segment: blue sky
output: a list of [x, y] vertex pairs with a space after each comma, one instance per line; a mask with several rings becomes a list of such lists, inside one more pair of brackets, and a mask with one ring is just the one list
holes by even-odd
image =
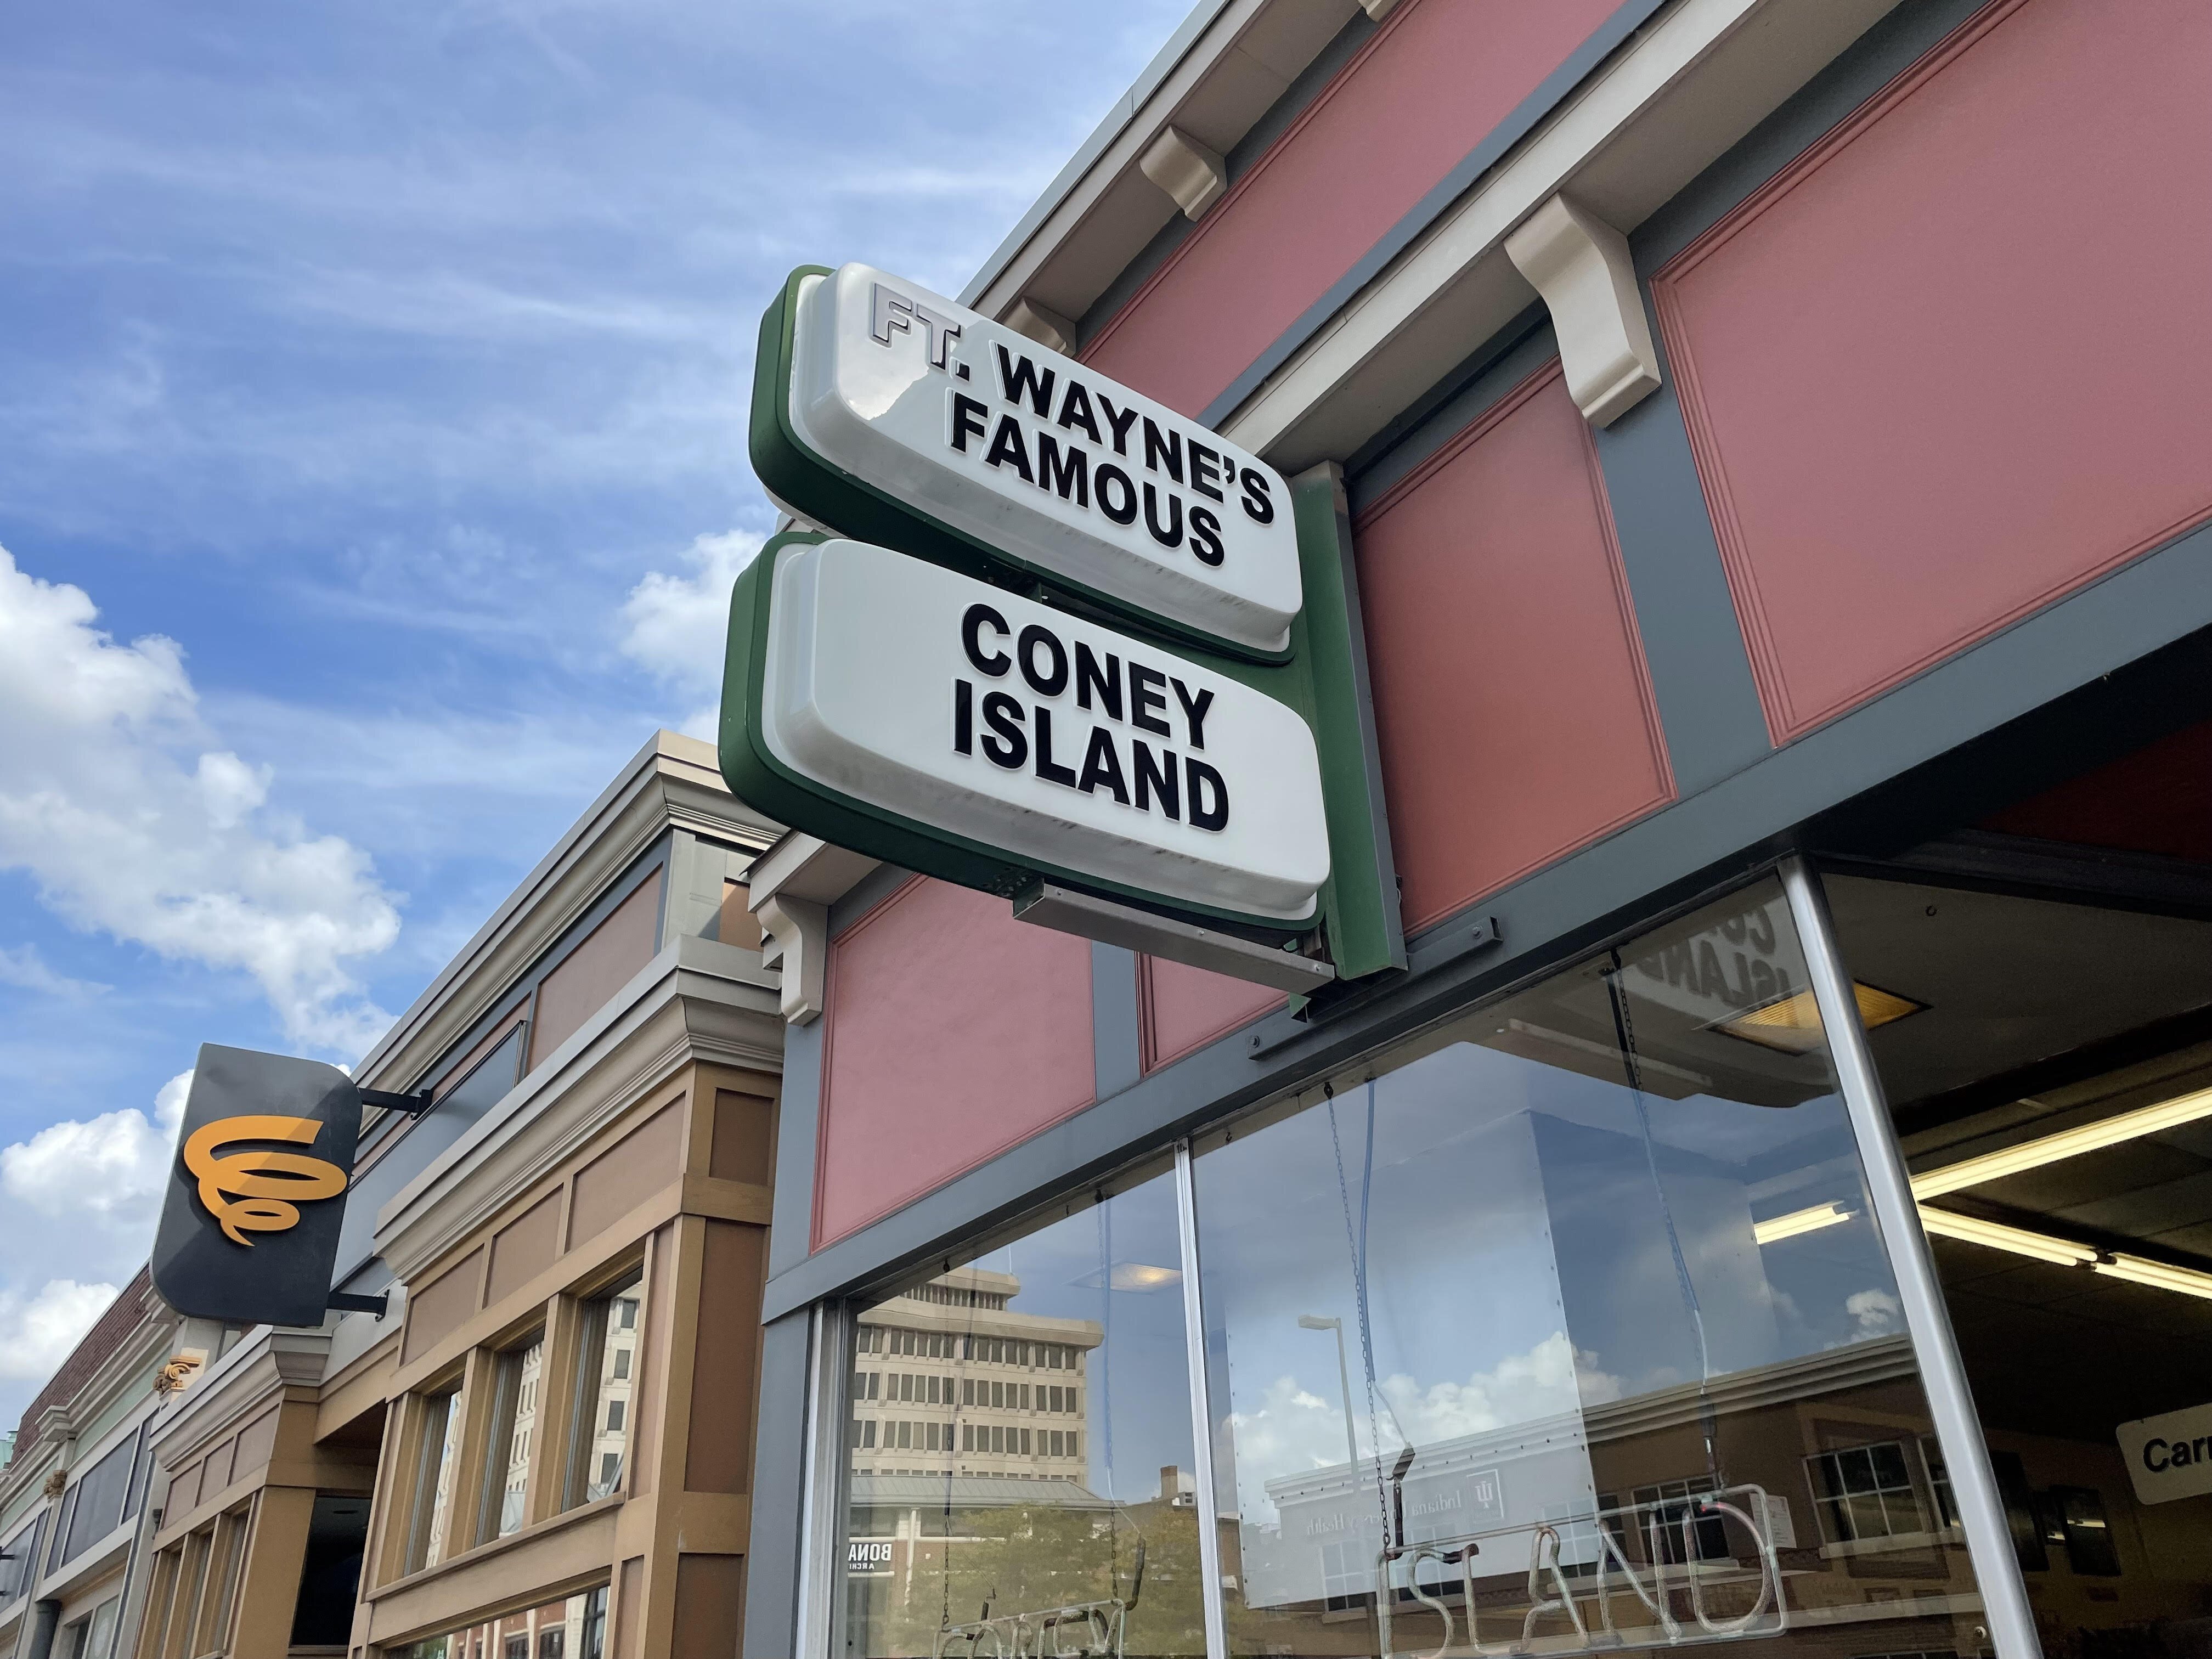
[[184, 1073], [203, 1039], [352, 1060], [658, 725], [700, 726], [714, 696], [722, 603], [771, 516], [743, 458], [745, 401], [757, 315], [789, 266], [862, 258], [956, 293], [1180, 21], [1185, 0], [814, 0], [799, 6], [659, 0], [389, 0], [374, 6], [90, 0], [10, 18], [0, 75], [0, 1432], [143, 1254]]

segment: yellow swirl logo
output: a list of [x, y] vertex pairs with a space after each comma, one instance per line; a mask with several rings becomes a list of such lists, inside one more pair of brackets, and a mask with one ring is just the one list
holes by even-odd
[[199, 1198], [230, 1240], [250, 1249], [253, 1241], [243, 1236], [246, 1232], [282, 1232], [299, 1223], [298, 1204], [342, 1194], [348, 1183], [347, 1173], [328, 1161], [299, 1153], [255, 1150], [216, 1157], [216, 1148], [237, 1140], [278, 1140], [311, 1145], [323, 1126], [319, 1121], [292, 1116], [240, 1115], [207, 1124], [187, 1138], [182, 1153], [187, 1170], [197, 1178]]

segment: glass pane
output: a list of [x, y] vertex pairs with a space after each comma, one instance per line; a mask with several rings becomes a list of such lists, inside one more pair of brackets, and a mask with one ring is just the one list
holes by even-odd
[[481, 1537], [507, 1536], [522, 1527], [530, 1455], [534, 1442], [544, 1350], [542, 1333], [501, 1356], [498, 1367], [489, 1455], [487, 1461], [485, 1505]]
[[[2196, 1653], [2212, 1632], [2212, 925], [2192, 917], [1911, 882], [1832, 877], [1826, 882], [1843, 953], [1855, 976], [1913, 1000], [1924, 1012], [1869, 1034], [1900, 1135], [2046, 1654], [2117, 1659]], [[2123, 848], [2148, 824], [2192, 827], [2202, 849], [2203, 811], [2178, 784], [2148, 799], [2124, 787], [2096, 791], [2098, 821]], [[2156, 866], [2159, 882], [2204, 881], [2179, 855]], [[1986, 836], [1975, 845], [1993, 872], [2015, 848]], [[2099, 851], [2083, 867], [2125, 874], [2128, 855]], [[1949, 1513], [1949, 1482], [1940, 1461], [1929, 1466], [1938, 1505]], [[2059, 849], [2041, 839], [2029, 846], [2049, 877]]]
[[410, 1571], [431, 1565], [444, 1558], [455, 1462], [459, 1435], [460, 1394], [457, 1389], [426, 1401], [425, 1425], [418, 1474], [414, 1528], [409, 1562]]
[[402, 1659], [602, 1659], [608, 1591], [603, 1586], [537, 1607], [386, 1650]]
[[572, 1442], [567, 1501], [568, 1506], [606, 1497], [620, 1486], [630, 1427], [629, 1410], [638, 1337], [641, 1291], [635, 1279], [586, 1304], [580, 1357], [579, 1416]]
[[1782, 894], [1769, 882], [1465, 1017], [1201, 1146], [1194, 1172], [1231, 1653], [1542, 1652], [1735, 1640], [1850, 1654], [1970, 1651], [1980, 1606], [1958, 1533], [1932, 1522], [1909, 1448], [1932, 1428]]
[[948, 1654], [1203, 1654], [1181, 1250], [1171, 1176], [1161, 1176], [1091, 1206], [860, 1313], [854, 1341], [845, 1565], [846, 1653], [870, 1659]]

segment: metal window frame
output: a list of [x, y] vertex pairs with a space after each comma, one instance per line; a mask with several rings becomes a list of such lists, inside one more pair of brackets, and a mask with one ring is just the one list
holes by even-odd
[[1778, 867], [1867, 1185], [1872, 1216], [1890, 1261], [1906, 1327], [1944, 1459], [1996, 1659], [2040, 1659], [2041, 1648], [1993, 1468], [1904, 1161], [1820, 879], [1803, 857], [1790, 857]]
[[[1995, 1476], [1927, 1243], [1819, 877], [1803, 857], [1793, 854], [1698, 897], [1697, 903], [1776, 874], [1788, 902], [1867, 1185], [1874, 1220], [1888, 1256], [1984, 1608], [1995, 1659], [2041, 1659], [2041, 1648]], [[816, 1303], [810, 1320], [808, 1413], [800, 1529], [801, 1581], [794, 1651], [824, 1656], [842, 1652], [844, 1612], [838, 1569], [847, 1534], [845, 1430], [854, 1325], [851, 1302]], [[1209, 1403], [1193, 1146], [1188, 1137], [1172, 1145], [1190, 1405], [1206, 1659], [1229, 1656], [1218, 1524], [1217, 1475]]]

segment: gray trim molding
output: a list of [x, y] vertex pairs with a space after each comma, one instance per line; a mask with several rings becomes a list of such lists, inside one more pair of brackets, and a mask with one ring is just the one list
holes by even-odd
[[1123, 947], [1092, 941], [1091, 947], [1092, 1021], [1096, 1100], [1104, 1101], [1139, 1082], [1143, 1067], [1136, 954]]

